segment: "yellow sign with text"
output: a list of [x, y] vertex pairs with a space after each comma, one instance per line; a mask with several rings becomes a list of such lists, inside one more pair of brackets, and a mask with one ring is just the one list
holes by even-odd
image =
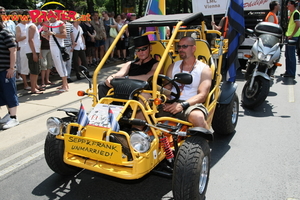
[[64, 135], [65, 139], [65, 151], [70, 153], [73, 154], [91, 158], [100, 161], [107, 161], [117, 163], [121, 163], [122, 161], [122, 149], [120, 144], [109, 142], [97, 140], [89, 138], [85, 138], [80, 136], [79, 136], [67, 134]]

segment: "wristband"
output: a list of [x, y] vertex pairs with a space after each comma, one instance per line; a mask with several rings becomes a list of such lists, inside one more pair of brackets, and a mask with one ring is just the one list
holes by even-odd
[[189, 103], [185, 101], [186, 102], [181, 102], [180, 104], [184, 110], [188, 108], [190, 105]]

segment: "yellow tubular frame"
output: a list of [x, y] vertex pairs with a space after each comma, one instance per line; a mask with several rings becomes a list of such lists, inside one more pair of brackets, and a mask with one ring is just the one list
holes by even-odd
[[[122, 163], [114, 163], [112, 159], [111, 163], [81, 157], [65, 151], [64, 157], [64, 161], [68, 164], [116, 177], [126, 179], [136, 179], [142, 177], [153, 169], [159, 162], [165, 158], [164, 151], [159, 145], [159, 138], [162, 134], [162, 132], [151, 127], [149, 128], [153, 134], [154, 138], [152, 142], [151, 149], [145, 153], [139, 153], [134, 151], [130, 145], [129, 146], [133, 157], [132, 161], [126, 161], [123, 159]], [[134, 110], [130, 118], [135, 118], [137, 107], [141, 110], [145, 116], [145, 120], [152, 125], [164, 121], [169, 121], [189, 126], [191, 126], [191, 123], [181, 120], [169, 117], [156, 118], [155, 115], [158, 111], [156, 106], [150, 106], [148, 101], [142, 95], [138, 96], [141, 98], [145, 105], [134, 100], [117, 99], [117, 102], [124, 102], [124, 108], [130, 107]], [[221, 72], [223, 53], [227, 51], [227, 43], [221, 39], [225, 45], [222, 49], [216, 48], [212, 48], [212, 54], [216, 56], [220, 61], [218, 62], [214, 77], [215, 83], [214, 87], [210, 92], [204, 105], [206, 106], [209, 112], [209, 116], [207, 121], [210, 127], [220, 92], [220, 86], [222, 78]], [[125, 32], [128, 27], [127, 23], [122, 28], [94, 72], [92, 82], [92, 87], [85, 92], [89, 95], [88, 96], [93, 98], [93, 102], [92, 106], [95, 107], [97, 103], [109, 104], [116, 99], [109, 97], [105, 97], [98, 101], [97, 88], [97, 83], [98, 75], [123, 33]], [[169, 40], [164, 40], [161, 42], [166, 42], [166, 48], [162, 55], [161, 59], [153, 76], [152, 85], [152, 90], [141, 91], [152, 95], [151, 99], [160, 98], [161, 94], [157, 89], [156, 84], [158, 80], [158, 76], [162, 69], [169, 53], [172, 49], [175, 41], [177, 41], [176, 36], [178, 32], [185, 32], [178, 29], [183, 25], [183, 21], [179, 21], [174, 29], [174, 33]], [[114, 132], [110, 129], [100, 134], [98, 130], [86, 127], [82, 131], [83, 136], [88, 135], [92, 137], [95, 136], [94, 139], [105, 140], [110, 134]], [[206, 23], [202, 22], [200, 33], [200, 39], [206, 39], [204, 27]], [[80, 125], [76, 123], [70, 123], [67, 128], [67, 132], [69, 134], [72, 126], [78, 127]], [[125, 131], [120, 131], [119, 134], [124, 135], [129, 142], [129, 136]], [[215, 33], [221, 36], [220, 31], [208, 31], [211, 33]], [[64, 139], [64, 135], [58, 135], [56, 139]], [[157, 158], [153, 159], [153, 152], [157, 152]], [[84, 131], [87, 130], [92, 130], [90, 134]], [[156, 31], [150, 33], [158, 34], [158, 32]], [[121, 114], [117, 118], [118, 121], [121, 115]], [[209, 100], [213, 97], [212, 101]]]

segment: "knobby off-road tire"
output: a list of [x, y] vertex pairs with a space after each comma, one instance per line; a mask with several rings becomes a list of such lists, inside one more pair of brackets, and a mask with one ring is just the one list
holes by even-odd
[[76, 167], [66, 164], [63, 159], [64, 149], [64, 141], [56, 138], [57, 137], [53, 135], [49, 133], [48, 132], [45, 142], [44, 151], [44, 155], [47, 163], [50, 168], [55, 172], [59, 174], [65, 176], [78, 174], [77, 173], [83, 169]]
[[218, 104], [213, 118], [212, 125], [213, 129], [216, 134], [228, 135], [234, 132], [235, 128], [237, 124], [239, 111], [239, 100], [237, 95], [235, 92], [234, 96], [229, 104]]
[[263, 78], [264, 77], [258, 76], [254, 78], [253, 88], [251, 92], [249, 89], [249, 87], [251, 80], [250, 78], [245, 84], [242, 91], [242, 105], [247, 108], [252, 109], [253, 109], [256, 107], [257, 107], [263, 103], [267, 97], [269, 93], [270, 85], [270, 81]]
[[180, 148], [176, 157], [174, 169], [173, 173], [172, 188], [173, 192], [173, 196], [175, 200], [201, 200], [205, 199], [205, 195], [208, 183], [210, 168], [210, 149], [207, 141], [203, 138], [199, 136], [193, 136], [188, 138], [187, 138]]

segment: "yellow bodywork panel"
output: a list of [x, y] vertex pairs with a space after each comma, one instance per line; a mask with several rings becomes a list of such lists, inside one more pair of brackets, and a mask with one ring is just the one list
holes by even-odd
[[82, 132], [82, 136], [90, 138], [98, 139], [102, 140], [105, 136], [106, 131], [107, 133], [108, 128], [104, 127], [97, 127], [88, 125], [84, 128], [86, 129]]
[[114, 143], [101, 140], [94, 139], [86, 137], [83, 137], [75, 135], [66, 134], [64, 135], [65, 139], [65, 151], [69, 153], [91, 158], [91, 159], [98, 160], [107, 161], [117, 163], [121, 163], [122, 161], [122, 149], [121, 144]]
[[122, 148], [120, 144], [111, 142], [107, 142], [102, 140], [79, 136], [67, 134], [64, 135], [65, 145], [64, 162], [70, 165], [90, 170], [104, 174], [124, 179], [132, 180], [137, 179], [142, 177], [148, 173], [159, 163], [165, 158], [165, 155], [163, 149], [159, 147], [159, 141], [155, 139], [152, 142], [151, 148], [148, 152], [144, 153], [140, 153], [136, 152], [130, 147], [131, 152], [133, 152], [133, 159], [130, 161], [127, 160], [122, 153]]

